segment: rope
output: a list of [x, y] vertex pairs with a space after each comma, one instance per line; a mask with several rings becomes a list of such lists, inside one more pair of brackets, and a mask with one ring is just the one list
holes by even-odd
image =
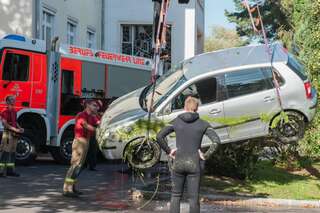
[[[271, 48], [270, 47], [269, 42], [265, 29], [259, 6], [259, 4], [257, 4], [256, 7], [258, 14], [259, 23], [261, 24], [261, 30], [267, 53], [272, 67], [273, 61], [273, 52]], [[283, 106], [281, 98], [280, 90], [280, 86], [278, 81], [276, 77], [275, 71], [272, 68], [272, 76], [275, 86], [276, 90], [277, 98], [281, 111], [283, 111]], [[249, 5], [248, 0], [243, 0], [243, 2], [242, 2], [248, 11], [252, 26], [253, 26], [253, 30], [258, 34], [259, 34], [259, 29], [258, 31], [255, 25], [254, 20], [252, 13], [252, 11]]]
[[136, 209], [139, 210], [140, 210], [144, 208], [151, 203], [154, 198], [158, 192], [159, 187], [160, 183], [160, 174], [158, 174], [157, 179], [157, 183], [156, 188], [153, 194], [149, 200], [144, 204], [140, 207]]
[[[160, 59], [161, 51], [165, 46], [165, 36], [167, 24], [167, 11], [169, 7], [170, 1], [171, 0], [163, 0], [161, 3], [159, 14], [159, 19], [155, 37], [153, 41], [154, 43], [154, 47], [153, 66], [151, 79], [152, 85], [152, 91], [150, 105], [148, 109], [147, 130], [145, 142], [149, 143], [150, 139], [150, 135], [151, 117], [153, 110], [155, 92], [156, 84], [156, 75], [158, 74], [159, 68]], [[138, 150], [140, 150], [144, 143], [143, 141], [140, 146]], [[154, 20], [154, 25], [156, 24], [156, 20]], [[156, 2], [153, 4], [157, 4]]]

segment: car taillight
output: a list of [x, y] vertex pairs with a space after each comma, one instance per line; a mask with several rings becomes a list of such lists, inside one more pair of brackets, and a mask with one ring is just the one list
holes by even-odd
[[309, 82], [305, 82], [304, 85], [306, 93], [306, 95], [307, 99], [311, 99], [312, 97], [312, 84], [308, 81]]

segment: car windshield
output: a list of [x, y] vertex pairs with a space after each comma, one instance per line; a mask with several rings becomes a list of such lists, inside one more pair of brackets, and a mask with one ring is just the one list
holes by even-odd
[[[153, 106], [159, 106], [158, 101], [163, 100], [162, 98], [168, 94], [172, 88], [181, 83], [185, 79], [183, 74], [184, 72], [181, 66], [171, 70], [156, 80], [156, 85], [154, 97], [153, 102]], [[152, 93], [153, 85], [149, 85], [142, 93], [140, 97], [143, 101], [142, 107], [146, 112], [147, 110], [151, 104]]]

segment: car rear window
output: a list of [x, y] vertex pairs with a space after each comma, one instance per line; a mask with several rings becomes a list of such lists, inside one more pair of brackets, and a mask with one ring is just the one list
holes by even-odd
[[289, 54], [288, 58], [288, 62], [287, 64], [289, 68], [293, 71], [304, 81], [308, 79], [308, 77], [305, 71], [305, 67], [296, 59], [290, 54]]

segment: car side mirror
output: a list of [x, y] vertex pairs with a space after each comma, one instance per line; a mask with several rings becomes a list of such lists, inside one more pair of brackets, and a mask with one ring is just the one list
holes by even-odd
[[171, 114], [172, 110], [171, 109], [171, 104], [168, 105], [164, 108], [163, 113], [164, 115], [168, 115]]

